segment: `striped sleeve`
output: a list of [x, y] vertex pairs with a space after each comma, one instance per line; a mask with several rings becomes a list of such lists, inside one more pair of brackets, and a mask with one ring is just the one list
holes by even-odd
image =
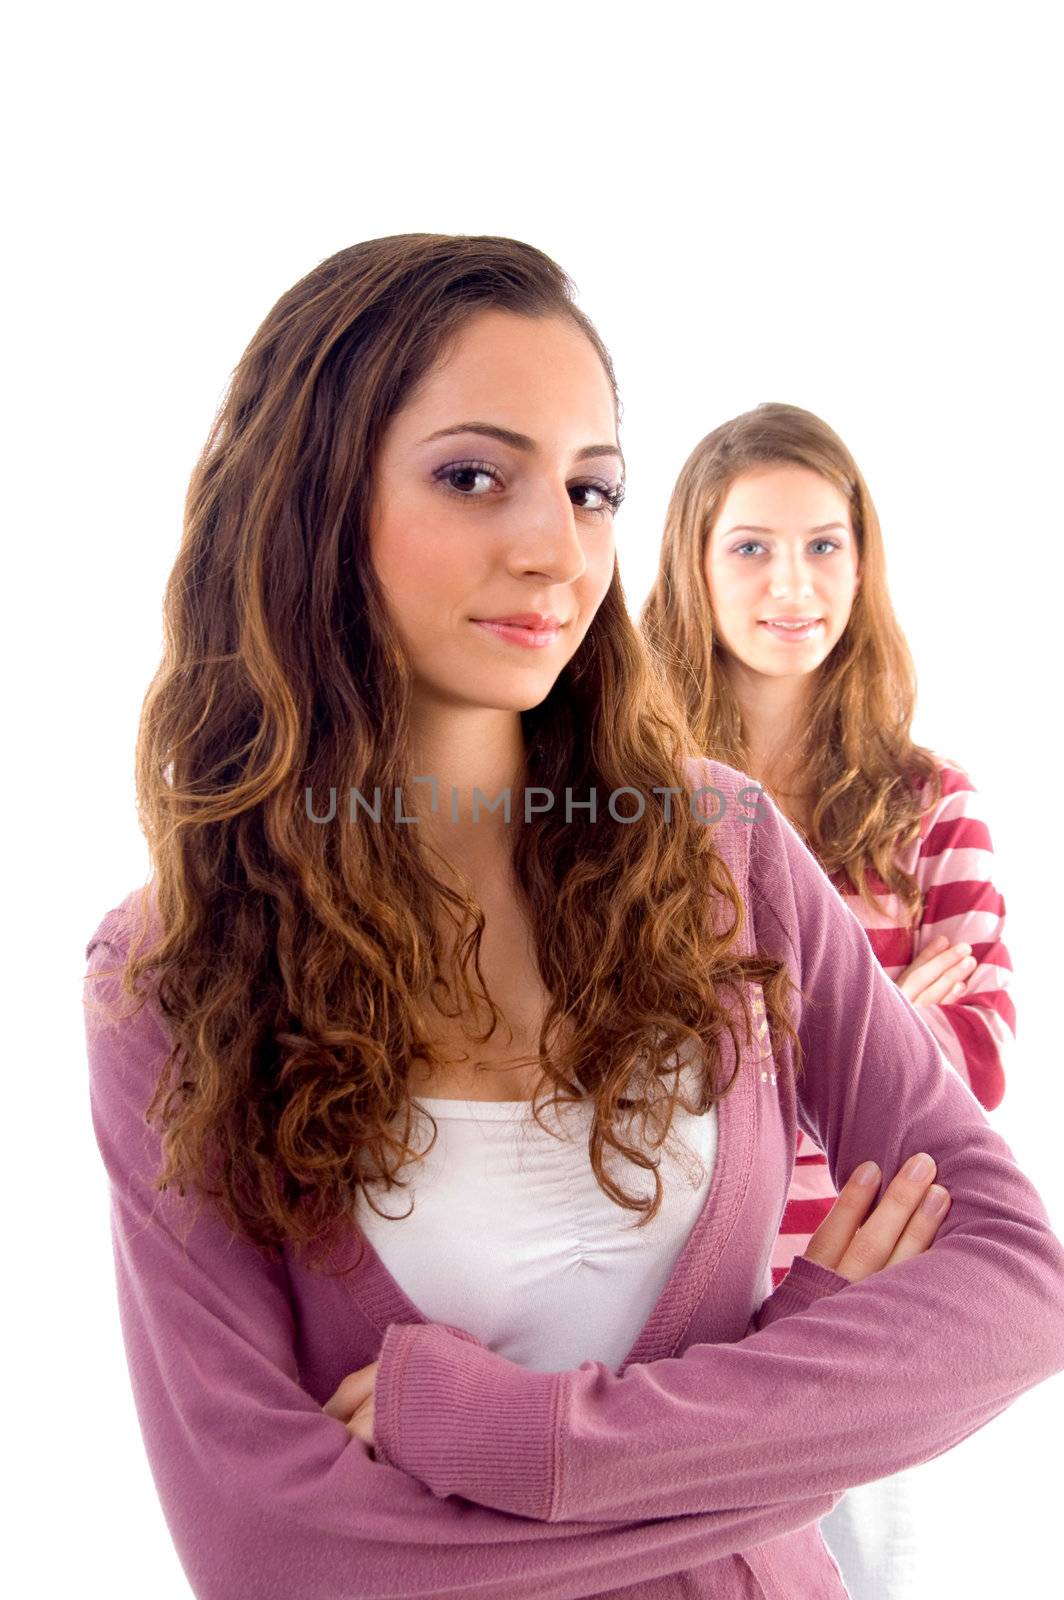
[[953, 764], [941, 768], [942, 797], [929, 811], [914, 870], [924, 901], [923, 915], [913, 942], [912, 960], [937, 936], [944, 935], [952, 943], [970, 943], [976, 964], [962, 995], [952, 1002], [919, 1008], [944, 1054], [987, 1111], [999, 1106], [1005, 1091], [1004, 1065], [1015, 1034], [1015, 1010], [1009, 990], [1012, 966], [1004, 940], [1005, 903], [992, 881], [992, 844], [988, 828], [980, 813], [978, 796], [967, 774]]
[[[843, 899], [862, 923], [875, 955], [894, 982], [929, 943], [942, 934], [953, 943], [969, 943], [977, 963], [960, 998], [948, 1004], [918, 1008], [943, 1054], [987, 1110], [995, 1109], [1004, 1095], [1004, 1063], [1015, 1032], [1015, 1012], [1009, 989], [1012, 967], [1004, 941], [1005, 902], [991, 881], [992, 847], [988, 827], [979, 815], [978, 795], [966, 773], [953, 762], [940, 765], [941, 796], [923, 815], [919, 840], [901, 858], [903, 867], [914, 875], [924, 900], [921, 920], [915, 929], [907, 925], [902, 903], [873, 872], [868, 876], [883, 909], [874, 911], [851, 886], [835, 880]], [[799, 1134], [794, 1171], [770, 1264], [773, 1288], [783, 1279], [796, 1255], [803, 1254], [814, 1231], [828, 1213], [836, 1197], [824, 1155], [807, 1135]]]
[[776, 1288], [787, 1274], [795, 1257], [803, 1254], [813, 1233], [829, 1212], [836, 1197], [826, 1156], [804, 1131], [799, 1131], [796, 1157], [779, 1232], [774, 1242], [770, 1260], [771, 1288]]

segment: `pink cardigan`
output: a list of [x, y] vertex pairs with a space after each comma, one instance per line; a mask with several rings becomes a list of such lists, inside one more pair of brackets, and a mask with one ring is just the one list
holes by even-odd
[[[205, 1211], [183, 1239], [187, 1202], [149, 1188], [160, 1150], [142, 1115], [167, 1047], [155, 1007], [111, 1026], [87, 1011], [92, 1115], [110, 1180], [119, 1305], [133, 1389], [152, 1471], [178, 1553], [200, 1600], [398, 1600], [482, 1596], [487, 1600], [565, 1600], [591, 1596], [654, 1600], [837, 1600], [846, 1593], [816, 1524], [848, 1487], [933, 1457], [979, 1428], [1023, 1392], [1064, 1367], [1064, 1255], [1037, 1194], [965, 1085], [944, 1066], [930, 1032], [879, 966], [863, 930], [790, 826], [766, 799], [752, 824], [735, 801], [746, 777], [710, 762], [705, 775], [730, 801], [715, 834], [750, 913], [742, 944], [786, 959], [800, 988], [805, 1071], [795, 1090], [789, 1053], [764, 1035], [744, 1051], [737, 1083], [719, 1105], [719, 1153], [705, 1207], [658, 1302], [617, 1374], [594, 1360], [560, 1373], [525, 1370], [460, 1330], [426, 1322], [370, 1248], [348, 1278], [307, 1270], [289, 1249], [268, 1260]], [[837, 1185], [862, 1159], [876, 1159], [888, 1180], [912, 1152], [929, 1150], [954, 1201], [931, 1251], [854, 1285], [802, 1259], [763, 1304], [766, 1269], [784, 1206], [799, 1127], [826, 1149]], [[378, 1358], [375, 1455], [319, 1409], [345, 1375]], [[88, 945], [90, 971], [114, 964], [127, 947], [133, 895], [105, 917]], [[88, 990], [99, 1002], [120, 992], [110, 979]]]

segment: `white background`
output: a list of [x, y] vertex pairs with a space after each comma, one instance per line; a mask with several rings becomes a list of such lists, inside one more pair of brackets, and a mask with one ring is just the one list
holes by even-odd
[[[985, 798], [1008, 907], [1021, 1032], [1005, 1103], [991, 1117], [1040, 1188], [1058, 1231], [1063, 1224], [1057, 746], [1062, 606], [1058, 492], [1061, 378], [1058, 68], [1041, 6], [880, 5], [653, 6], [630, 15], [612, 4], [404, 6], [391, 22], [381, 8], [220, 4], [35, 6], [9, 39], [5, 108], [8, 193], [6, 572], [8, 1015], [6, 1458], [15, 1471], [8, 1550], [19, 1595], [171, 1600], [189, 1595], [153, 1491], [130, 1397], [114, 1302], [104, 1176], [90, 1128], [79, 994], [85, 942], [104, 912], [144, 879], [148, 861], [133, 809], [132, 758], [137, 710], [159, 654], [161, 592], [178, 543], [183, 489], [234, 362], [276, 297], [322, 257], [358, 239], [405, 231], [495, 233], [527, 238], [559, 259], [613, 352], [622, 389], [629, 495], [618, 520], [621, 567], [633, 612], [650, 586], [668, 490], [693, 444], [714, 425], [763, 399], [792, 401], [824, 415], [856, 453], [881, 513], [894, 601], [920, 670], [919, 738], [964, 763]], [[1035, 1390], [973, 1439], [922, 1470], [923, 1596], [1049, 1593], [1055, 1583], [1063, 1388], [1059, 1377]]]

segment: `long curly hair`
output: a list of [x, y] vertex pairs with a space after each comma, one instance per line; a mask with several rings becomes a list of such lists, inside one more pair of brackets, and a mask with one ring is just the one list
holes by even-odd
[[914, 877], [900, 866], [897, 854], [918, 837], [924, 809], [940, 796], [939, 762], [933, 753], [910, 739], [916, 689], [912, 658], [888, 597], [881, 527], [869, 490], [852, 455], [838, 435], [815, 414], [789, 404], [765, 403], [722, 424], [699, 442], [683, 465], [670, 498], [657, 578], [640, 614], [640, 626], [685, 708], [700, 752], [747, 771], [751, 758], [739, 706], [725, 669], [726, 651], [716, 631], [704, 565], [707, 542], [731, 485], [744, 473], [788, 462], [812, 469], [839, 489], [848, 502], [862, 577], [845, 630], [818, 673], [805, 726], [795, 730], [795, 756], [810, 779], [816, 797], [806, 840], [829, 874], [837, 875], [875, 909], [880, 893], [895, 892], [913, 923], [920, 918], [922, 897]]
[[[383, 808], [377, 825], [320, 826], [308, 800], [331, 789], [390, 795], [409, 781], [410, 673], [367, 552], [375, 456], [385, 428], [470, 316], [485, 308], [572, 319], [598, 351], [621, 416], [611, 359], [560, 268], [538, 249], [508, 238], [411, 234], [361, 242], [328, 258], [280, 298], [242, 356], [188, 489], [183, 539], [164, 596], [164, 657], [144, 700], [136, 754], [137, 806], [153, 869], [140, 904], [153, 900], [158, 938], [135, 940], [121, 973], [128, 996], [148, 974], [173, 1043], [146, 1114], [160, 1129], [163, 1164], [155, 1185], [212, 1201], [231, 1228], [266, 1251], [321, 1243], [339, 1224], [350, 1237], [356, 1199], [376, 1185], [405, 1187], [399, 1168], [415, 1160], [410, 1060], [439, 1061], [419, 1019], [447, 964], [435, 910], [443, 908], [459, 934], [461, 1000], [501, 1018], [480, 977], [479, 952], [485, 921], [471, 886], [461, 895], [439, 880], [424, 847]], [[710, 827], [684, 806], [648, 805], [637, 826], [606, 813], [582, 826], [548, 813], [515, 830], [513, 864], [550, 1002], [538, 1043], [539, 1095], [595, 1102], [588, 1149], [599, 1185], [620, 1206], [655, 1216], [663, 1195], [656, 1162], [616, 1128], [622, 1110], [641, 1109], [661, 1144], [682, 1093], [676, 1053], [690, 1043], [704, 1053], [700, 1111], [729, 1092], [722, 1041], [752, 1036], [748, 985], [761, 983], [771, 1024], [798, 1049], [785, 964], [734, 950], [745, 912]], [[526, 780], [556, 793], [682, 787], [693, 747], [678, 704], [628, 613], [617, 571], [585, 638], [543, 703], [522, 714]], [[604, 1169], [607, 1147], [655, 1174], [654, 1198], [630, 1197]]]

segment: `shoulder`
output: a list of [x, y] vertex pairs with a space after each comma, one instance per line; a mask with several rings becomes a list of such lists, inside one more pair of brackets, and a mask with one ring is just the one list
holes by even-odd
[[699, 804], [712, 828], [713, 845], [729, 872], [745, 908], [746, 927], [742, 939], [754, 949], [784, 960], [794, 957], [801, 939], [795, 878], [812, 871], [815, 891], [821, 878], [826, 892], [835, 896], [820, 868], [759, 782], [748, 773], [704, 757], [691, 757], [684, 763], [693, 807], [695, 792], [702, 791]]
[[714, 841], [727, 863], [748, 910], [752, 934], [758, 951], [788, 964], [800, 979], [841, 939], [867, 941], [863, 928], [847, 907], [817, 857], [760, 783], [748, 774], [708, 759], [688, 763], [688, 769], [702, 785], [714, 789], [714, 804], [720, 805], [720, 820], [714, 831]]
[[[961, 790], [971, 790], [975, 788], [971, 775], [962, 763], [952, 758], [945, 757], [933, 752], [939, 783], [943, 793], [949, 793]], [[926, 790], [928, 785], [921, 786]]]
[[936, 798], [930, 779], [924, 779], [917, 785], [917, 792], [924, 803], [925, 814], [939, 807], [951, 796], [975, 793], [975, 785], [967, 769], [958, 761], [933, 753], [938, 785], [938, 794]]
[[939, 791], [935, 796], [927, 783], [921, 788], [925, 799], [920, 826], [919, 857], [925, 857], [936, 853], [946, 847], [966, 843], [971, 846], [989, 847], [981, 797], [968, 770], [955, 760], [936, 757]]
[[760, 784], [746, 773], [706, 757], [691, 755], [685, 759], [684, 768], [693, 811], [696, 807], [714, 831], [714, 845], [723, 856], [741, 890], [749, 872], [752, 825], [760, 819], [767, 799]]
[[116, 906], [106, 911], [86, 943], [85, 960], [92, 962], [94, 951], [102, 947], [125, 957], [144, 938], [144, 949], [158, 941], [161, 930], [153, 883], [133, 890]]
[[149, 968], [141, 977], [134, 992], [125, 987], [124, 975], [129, 957], [146, 955], [159, 941], [161, 927], [151, 884], [132, 891], [101, 918], [86, 944], [82, 1004], [93, 1080], [110, 1071], [115, 1050], [124, 1059], [143, 1051], [153, 1056], [169, 1038], [158, 1008], [158, 999]]

